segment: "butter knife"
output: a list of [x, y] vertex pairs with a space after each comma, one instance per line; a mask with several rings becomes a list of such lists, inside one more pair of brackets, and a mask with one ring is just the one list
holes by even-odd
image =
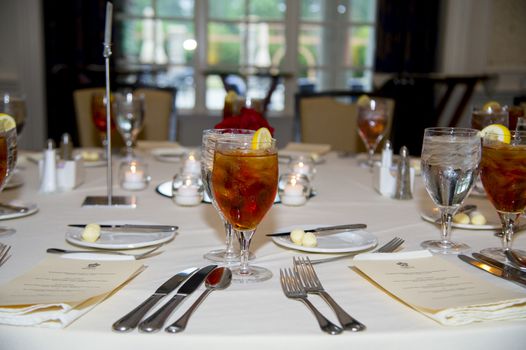
[[526, 272], [522, 271], [519, 269], [509, 265], [503, 263], [488, 256], [478, 253], [472, 253], [473, 257], [484, 262], [499, 268], [504, 269], [520, 278], [526, 279]]
[[463, 261], [471, 265], [489, 273], [500, 278], [517, 283], [525, 287], [526, 287], [526, 280], [521, 279], [516, 275], [506, 270], [508, 269], [502, 269], [484, 262], [462, 254], [459, 254], [458, 257]]
[[162, 284], [150, 297], [130, 312], [121, 318], [112, 325], [113, 330], [120, 332], [128, 332], [136, 328], [143, 317], [156, 303], [178, 287], [178, 286], [197, 270], [197, 268], [193, 267], [188, 269], [187, 269], [180, 272], [175, 275]]
[[189, 295], [195, 291], [202, 283], [210, 272], [218, 265], [209, 265], [202, 268], [191, 276], [179, 289], [175, 295], [163, 306], [150, 316], [139, 324], [139, 330], [143, 332], [150, 333], [158, 331], [163, 327], [166, 320], [177, 306]]
[[[347, 225], [342, 225], [323, 227], [319, 227], [317, 228], [304, 230], [305, 233], [309, 232], [320, 235], [328, 235], [346, 231], [364, 229], [368, 226], [364, 224], [345, 224]], [[290, 235], [290, 231], [286, 232], [272, 233], [265, 235], [270, 237], [281, 236], [286, 236]]]
[[[105, 224], [100, 226], [103, 231], [110, 232], [143, 232], [147, 233], [154, 232], [175, 232], [178, 228], [178, 226], [166, 225], [147, 225], [125, 224], [121, 224], [109, 225]], [[84, 224], [71, 224], [67, 226], [69, 227], [84, 228], [88, 225]]]

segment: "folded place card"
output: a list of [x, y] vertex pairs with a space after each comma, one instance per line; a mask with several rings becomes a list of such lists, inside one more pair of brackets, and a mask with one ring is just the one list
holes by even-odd
[[442, 258], [432, 255], [426, 251], [417, 252], [374, 254], [362, 254], [354, 257], [354, 267], [388, 293], [420, 312], [438, 322], [445, 325], [459, 325], [489, 320], [499, 320], [526, 319], [526, 292], [519, 292], [499, 287], [485, 280], [469, 274], [460, 268]]
[[67, 260], [57, 257], [48, 257], [27, 273], [14, 279], [0, 287], [0, 324], [27, 326], [39, 326], [53, 328], [63, 328], [90, 310], [145, 269], [141, 262], [135, 261], [72, 260]]

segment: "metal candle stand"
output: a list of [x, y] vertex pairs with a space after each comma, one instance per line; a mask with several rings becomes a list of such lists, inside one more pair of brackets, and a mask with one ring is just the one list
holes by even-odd
[[110, 85], [110, 67], [109, 62], [111, 54], [111, 47], [112, 15], [113, 5], [108, 1], [106, 8], [105, 37], [103, 55], [105, 59], [106, 83], [106, 116], [107, 128], [106, 132], [107, 142], [106, 148], [107, 166], [107, 196], [87, 196], [81, 206], [114, 207], [128, 207], [135, 208], [137, 205], [136, 196], [113, 196], [112, 191], [113, 182], [112, 181], [112, 165], [111, 142], [111, 120]]

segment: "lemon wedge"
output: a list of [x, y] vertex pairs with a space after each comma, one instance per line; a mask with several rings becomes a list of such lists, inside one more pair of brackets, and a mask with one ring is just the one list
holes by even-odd
[[362, 95], [358, 98], [357, 103], [357, 105], [363, 107], [368, 107], [370, 104], [371, 99], [370, 98], [368, 95]]
[[16, 123], [14, 119], [14, 118], [9, 115], [4, 113], [0, 113], [0, 131], [6, 131], [16, 128]]
[[494, 101], [489, 101], [484, 104], [482, 110], [490, 113], [492, 112], [501, 110], [502, 107], [501, 106], [498, 102]]
[[499, 141], [504, 143], [509, 144], [511, 140], [511, 134], [509, 129], [505, 126], [501, 124], [491, 124], [480, 131], [480, 136], [483, 137], [488, 137], [492, 140]]
[[260, 149], [266, 149], [271, 147], [272, 143], [272, 136], [270, 132], [267, 128], [263, 127], [257, 130], [254, 134], [252, 139], [251, 148], [255, 150]]

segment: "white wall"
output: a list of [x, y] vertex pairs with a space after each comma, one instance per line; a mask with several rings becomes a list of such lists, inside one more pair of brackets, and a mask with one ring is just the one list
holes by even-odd
[[27, 103], [27, 120], [20, 141], [20, 148], [29, 149], [43, 149], [46, 135], [45, 108], [44, 65], [44, 59], [42, 15], [41, 0], [0, 0], [0, 42], [2, 46], [0, 57], [0, 90], [11, 90], [25, 95]]

